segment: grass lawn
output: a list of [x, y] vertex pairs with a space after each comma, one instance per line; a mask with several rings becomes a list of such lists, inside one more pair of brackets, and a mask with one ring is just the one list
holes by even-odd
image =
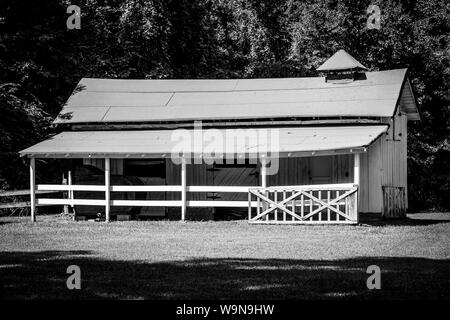
[[[53, 298], [62, 299], [85, 298], [91, 299], [114, 298], [137, 299], [313, 299], [450, 299], [450, 214], [414, 214], [404, 221], [384, 222], [370, 219], [358, 226], [296, 226], [250, 225], [245, 221], [219, 222], [187, 222], [165, 221], [96, 223], [92, 222], [74, 222], [58, 216], [38, 216], [38, 222], [33, 224], [28, 217], [0, 218], [0, 298]], [[81, 268], [82, 290], [67, 290], [66, 285], [66, 268], [73, 263]], [[381, 268], [381, 290], [368, 290], [366, 286], [366, 268], [374, 264]]]

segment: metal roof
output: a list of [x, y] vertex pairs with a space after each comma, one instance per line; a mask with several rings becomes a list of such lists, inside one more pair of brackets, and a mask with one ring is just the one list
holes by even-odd
[[[301, 117], [339, 117], [343, 116], [366, 117], [389, 117], [393, 115], [406, 78], [406, 69], [398, 69], [378, 72], [366, 72], [367, 79], [337, 84], [327, 83], [323, 77], [268, 79], [189, 80], [141, 80], [97, 79], [86, 78], [82, 79], [56, 119], [54, 123], [106, 123], [129, 122], [185, 121], [198, 120], [223, 120]], [[414, 104], [411, 110], [416, 110], [414, 102], [408, 102]]]
[[[181, 129], [175, 130], [116, 131], [74, 131], [64, 132], [24, 150], [20, 154], [38, 157], [110, 157], [133, 158], [148, 157], [152, 158], [170, 157], [172, 151], [182, 149], [183, 151], [196, 155], [205, 154], [207, 150], [213, 150], [221, 154], [241, 153], [252, 154], [268, 152], [279, 152], [283, 156], [296, 155], [303, 152], [316, 152], [334, 150], [349, 151], [350, 149], [368, 146], [379, 136], [388, 129], [388, 125], [378, 125], [374, 126], [354, 126], [320, 127], [237, 129], [202, 129], [203, 138], [198, 138], [198, 131]], [[236, 143], [235, 152], [231, 152], [229, 147], [230, 137], [234, 137], [243, 144]], [[180, 135], [194, 137], [191, 144], [188, 139], [181, 145]], [[212, 135], [219, 137], [228, 137], [225, 144], [225, 138], [211, 139]], [[198, 141], [204, 141], [204, 148], [200, 149]]]
[[356, 69], [369, 70], [352, 56], [344, 50], [341, 49], [328, 59], [319, 67], [316, 69], [319, 71], [330, 71], [339, 70]]

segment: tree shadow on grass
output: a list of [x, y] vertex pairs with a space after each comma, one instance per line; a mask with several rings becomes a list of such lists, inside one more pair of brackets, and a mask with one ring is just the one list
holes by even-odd
[[[148, 262], [107, 260], [96, 258], [90, 251], [42, 251], [38, 252], [5, 252], [1, 254], [0, 262], [1, 272], [1, 299], [253, 299], [449, 299], [450, 287], [450, 261], [419, 258], [382, 257], [376, 258], [359, 257], [350, 259], [332, 260], [232, 259], [198, 259], [152, 263]], [[366, 286], [367, 276], [366, 272], [368, 265], [378, 265], [381, 269], [381, 290], [368, 290]], [[78, 265], [81, 269], [81, 290], [68, 290], [66, 286], [67, 277], [66, 270], [69, 265]]]
[[450, 223], [450, 219], [434, 219], [412, 218], [408, 217], [395, 219], [383, 219], [380, 214], [360, 214], [360, 223], [364, 225], [375, 226], [425, 226], [430, 225]]

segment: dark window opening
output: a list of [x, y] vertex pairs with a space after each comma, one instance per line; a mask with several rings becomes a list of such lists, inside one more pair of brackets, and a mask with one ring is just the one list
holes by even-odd
[[124, 165], [124, 176], [150, 177], [155, 177], [165, 179], [166, 177], [166, 167], [164, 159], [150, 160], [147, 159], [143, 160], [125, 160]]
[[[228, 165], [224, 159], [224, 163], [214, 163], [214, 168], [219, 168], [217, 169], [224, 168], [256, 168], [257, 166], [254, 159], [250, 162], [250, 159], [246, 158], [245, 161], [245, 163], [236, 163], [237, 161], [235, 158], [234, 163]], [[242, 162], [242, 160], [239, 160], [239, 162]]]

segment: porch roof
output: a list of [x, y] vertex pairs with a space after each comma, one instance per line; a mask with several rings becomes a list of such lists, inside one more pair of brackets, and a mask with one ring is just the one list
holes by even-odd
[[[388, 129], [388, 125], [370, 125], [366, 126], [307, 127], [293, 128], [259, 128], [239, 129], [169, 130], [123, 131], [73, 131], [63, 132], [33, 146], [21, 151], [21, 155], [27, 155], [31, 157], [70, 158], [85, 158], [89, 157], [100, 158], [106, 157], [115, 158], [170, 158], [172, 152], [189, 154], [195, 157], [218, 158], [214, 154], [228, 155], [246, 153], [245, 157], [256, 157], [266, 153], [277, 152], [283, 157], [290, 156], [301, 156], [338, 153], [361, 152], [363, 148], [368, 146]], [[234, 145], [229, 146], [230, 141], [239, 141]], [[201, 147], [203, 140], [203, 150]]]

